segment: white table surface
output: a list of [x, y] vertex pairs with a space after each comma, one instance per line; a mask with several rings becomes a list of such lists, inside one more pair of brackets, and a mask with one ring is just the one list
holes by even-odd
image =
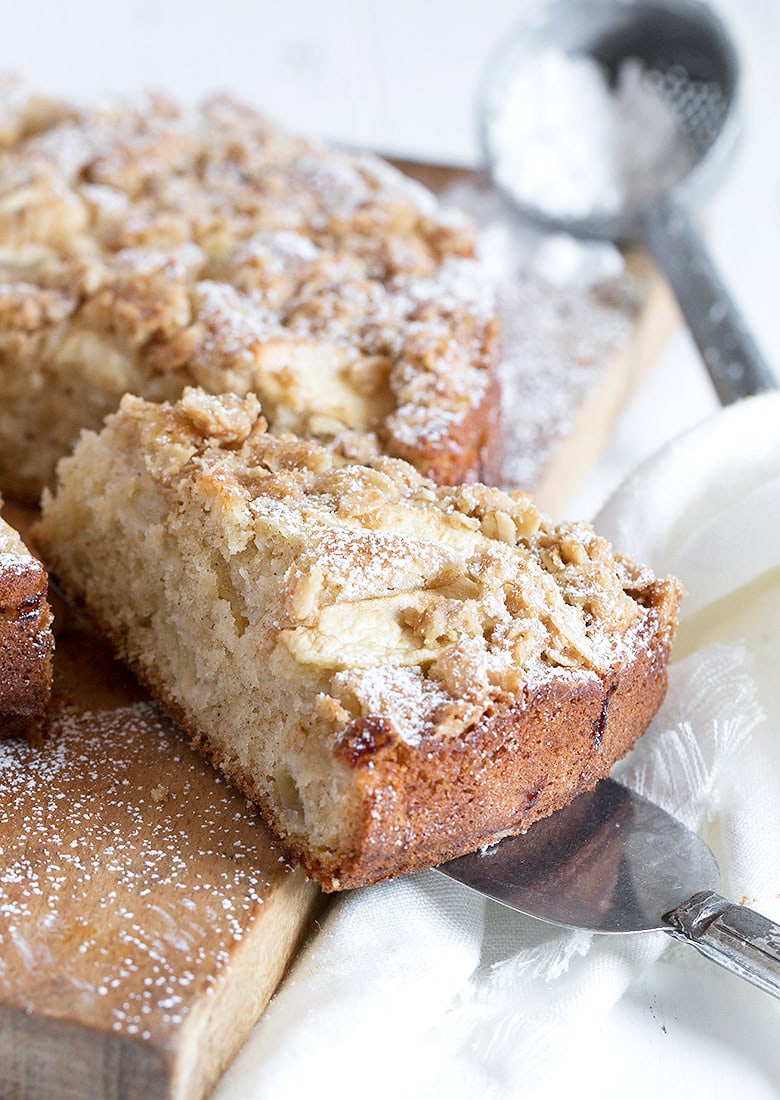
[[[282, 123], [305, 132], [419, 158], [468, 164], [476, 163], [473, 110], [478, 81], [489, 52], [523, 10], [523, 0], [291, 0], [285, 4], [246, 0], [205, 3], [194, 0], [127, 0], [123, 3], [1, 0], [0, 69], [18, 72], [41, 90], [83, 96], [155, 86], [192, 101], [222, 88], [256, 103]], [[545, 1091], [545, 1097], [574, 1096], [642, 1100], [666, 1096], [691, 1100], [775, 1100], [780, 1094], [780, 1034], [761, 994], [711, 967], [691, 969], [663, 962], [631, 990], [608, 1019], [599, 1048], [579, 1052]], [[780, 0], [724, 0], [720, 5], [734, 29], [743, 60], [745, 134], [732, 170], [704, 214], [714, 256], [770, 362], [780, 367], [780, 66]], [[589, 517], [632, 466], [673, 436], [718, 408], [713, 393], [688, 336], [677, 332], [620, 421], [602, 459], [569, 506], [569, 513]]]

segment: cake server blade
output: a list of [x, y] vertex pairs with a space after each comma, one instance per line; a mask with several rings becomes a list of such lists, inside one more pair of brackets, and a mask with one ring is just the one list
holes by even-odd
[[701, 953], [765, 991], [780, 998], [780, 927], [752, 910], [729, 902], [718, 894], [719, 868], [713, 853], [699, 837], [662, 808], [608, 778], [548, 818], [536, 822], [525, 833], [441, 865], [438, 871], [490, 898], [520, 912], [559, 925], [601, 933], [631, 933], [660, 930], [697, 948]]

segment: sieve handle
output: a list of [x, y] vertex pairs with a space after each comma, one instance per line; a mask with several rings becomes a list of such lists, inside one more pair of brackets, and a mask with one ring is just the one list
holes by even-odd
[[641, 216], [643, 241], [670, 284], [696, 344], [699, 349], [721, 404], [728, 405], [742, 398], [779, 388], [780, 380], [769, 368], [707, 252], [686, 208], [668, 196], [647, 207]]

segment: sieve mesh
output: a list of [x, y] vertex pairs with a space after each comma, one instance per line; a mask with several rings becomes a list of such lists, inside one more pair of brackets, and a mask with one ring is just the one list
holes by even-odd
[[670, 107], [679, 125], [680, 138], [693, 150], [697, 158], [704, 156], [714, 144], [722, 129], [729, 110], [729, 103], [719, 83], [713, 80], [696, 79], [680, 64], [676, 63], [663, 67], [658, 66], [644, 70], [648, 84]]

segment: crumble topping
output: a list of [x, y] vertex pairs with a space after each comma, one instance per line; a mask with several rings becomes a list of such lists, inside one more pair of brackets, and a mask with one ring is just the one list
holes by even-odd
[[[431, 472], [442, 449], [455, 455], [459, 436], [473, 432], [472, 417], [485, 400], [497, 352], [496, 305], [473, 257], [474, 237], [468, 221], [443, 213], [430, 193], [375, 157], [338, 152], [279, 132], [261, 114], [222, 97], [190, 111], [159, 95], [87, 109], [66, 105], [52, 106], [42, 115], [39, 101], [15, 85], [7, 85], [5, 115], [0, 91], [0, 353], [22, 368], [80, 370], [79, 356], [111, 352], [114, 366], [123, 361], [127, 377], [111, 389], [173, 399], [190, 382], [216, 392], [259, 392], [272, 427], [329, 440], [338, 448], [354, 449], [353, 431], [370, 434], [363, 448], [396, 454]], [[78, 355], [48, 336], [66, 319], [78, 335]], [[328, 404], [334, 386], [341, 392]]]
[[270, 545], [281, 539], [293, 554], [279, 580], [279, 609], [272, 643], [312, 676], [326, 675], [334, 713], [366, 717], [379, 712], [412, 742], [434, 727], [455, 734], [484, 712], [486, 701], [516, 694], [524, 684], [549, 676], [597, 677], [634, 655], [653, 612], [654, 578], [613, 553], [607, 543], [585, 523], [551, 524], [526, 495], [481, 485], [438, 487], [398, 459], [379, 457], [359, 467], [310, 441], [268, 434], [256, 398], [217, 397], [190, 388], [176, 405], [159, 407], [126, 396], [115, 424], [128, 417], [140, 427], [147, 470], [175, 494], [187, 485], [221, 513], [235, 553], [253, 541]]

